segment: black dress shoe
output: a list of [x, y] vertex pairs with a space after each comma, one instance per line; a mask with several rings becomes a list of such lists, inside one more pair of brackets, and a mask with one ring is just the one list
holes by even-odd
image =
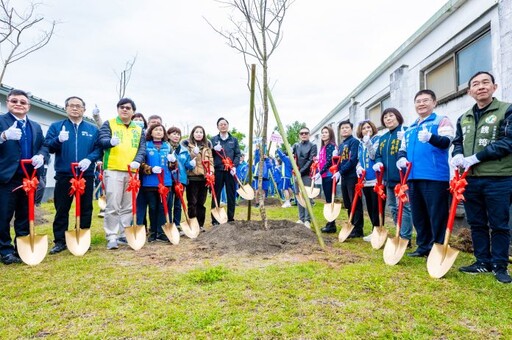
[[52, 249], [50, 250], [49, 254], [51, 255], [59, 253], [67, 249], [67, 247], [65, 243], [56, 243]]
[[350, 233], [348, 237], [346, 237], [350, 239], [355, 238], [361, 238], [365, 235], [358, 233], [352, 233], [354, 232]]
[[335, 226], [333, 227], [326, 227], [328, 226], [321, 228], [321, 232], [326, 233], [336, 233], [337, 230]]
[[408, 255], [406, 256], [413, 257], [427, 257], [428, 255], [428, 253], [424, 253], [416, 251], [415, 251], [411, 253], [406, 254]]
[[15, 263], [20, 263], [22, 262], [20, 258], [17, 255], [13, 254], [8, 254], [1, 257], [1, 262], [7, 265], [9, 265]]

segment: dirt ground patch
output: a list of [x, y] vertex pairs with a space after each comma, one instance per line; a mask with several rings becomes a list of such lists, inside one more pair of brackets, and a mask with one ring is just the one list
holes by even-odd
[[[174, 266], [179, 270], [187, 270], [205, 262], [222, 264], [228, 267], [247, 268], [256, 268], [278, 263], [289, 262], [295, 263], [309, 261], [322, 262], [332, 267], [338, 267], [344, 264], [357, 262], [359, 257], [347, 251], [332, 247], [330, 239], [324, 238], [326, 245], [325, 250], [322, 250], [313, 231], [300, 224], [285, 220], [268, 220], [269, 230], [264, 230], [262, 221], [237, 221], [216, 226], [199, 235], [197, 239], [182, 238], [179, 245], [174, 246], [169, 244], [159, 243], [146, 244], [138, 253], [137, 262], [141, 265]], [[126, 263], [127, 266], [135, 263]], [[127, 252], [132, 250], [126, 248]]]

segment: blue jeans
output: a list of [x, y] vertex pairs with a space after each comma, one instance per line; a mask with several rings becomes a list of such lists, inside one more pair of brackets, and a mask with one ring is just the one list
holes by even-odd
[[417, 231], [417, 252], [424, 254], [429, 253], [432, 247], [434, 242], [443, 244], [448, 217], [449, 203], [449, 183], [443, 181], [421, 180], [408, 180], [410, 202], [412, 214], [412, 219]]
[[465, 199], [464, 203], [468, 224], [470, 224], [475, 257], [478, 261], [498, 265], [507, 265], [510, 240], [510, 230], [509, 221], [512, 190], [512, 177], [467, 177], [468, 184], [464, 195]]
[[[408, 202], [403, 205], [402, 219], [401, 224], [400, 237], [411, 240], [412, 236], [412, 225], [411, 210], [409, 202]], [[397, 221], [398, 203], [397, 205], [396, 197], [394, 191], [394, 185], [390, 186], [386, 185], [386, 202], [391, 212], [393, 220], [396, 226]]]
[[[302, 207], [301, 205], [297, 203], [299, 214], [299, 219], [304, 222], [311, 222], [311, 218], [308, 211], [306, 207]], [[309, 186], [311, 183], [311, 178], [308, 176], [301, 176], [304, 186]], [[299, 188], [298, 184], [296, 184], [295, 187], [295, 194], [298, 195], [299, 193], [298, 187]], [[313, 200], [310, 200], [310, 201], [312, 205]]]

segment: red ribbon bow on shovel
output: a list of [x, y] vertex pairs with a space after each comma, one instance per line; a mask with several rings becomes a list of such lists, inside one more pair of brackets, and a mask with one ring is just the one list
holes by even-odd
[[459, 175], [458, 170], [455, 175], [450, 182], [450, 187], [449, 189], [453, 196], [454, 195], [455, 195], [457, 200], [459, 201], [464, 200], [464, 198], [463, 194], [468, 183], [467, 182], [465, 178], [465, 174], [461, 177], [459, 179]]
[[78, 195], [82, 195], [85, 191], [85, 179], [81, 178], [81, 176], [80, 174], [80, 178], [73, 178], [70, 180], [71, 186], [69, 192], [70, 196], [74, 195], [76, 192]]
[[406, 192], [408, 189], [408, 188], [407, 184], [400, 184], [400, 183], [396, 185], [394, 189], [395, 196], [404, 203], [408, 202], [408, 198]]
[[209, 172], [205, 175], [206, 182], [206, 186], [214, 187], [215, 178], [214, 174], [213, 174]]
[[364, 187], [364, 183], [366, 172], [364, 169], [361, 175], [358, 179], [358, 181], [355, 186], [355, 190], [354, 195], [357, 196], [362, 197], [362, 191]]
[[318, 160], [315, 159], [312, 164], [310, 168], [310, 177], [313, 178], [318, 170], [319, 164]]
[[128, 186], [126, 190], [128, 192], [133, 192], [136, 194], [141, 186], [140, 181], [138, 178], [138, 173], [136, 172], [132, 172], [130, 167], [128, 165], [128, 173], [130, 178], [129, 179]]
[[381, 200], [385, 200], [386, 198], [385, 187], [383, 184], [383, 169], [381, 166], [381, 170], [377, 172], [376, 173], [376, 177], [377, 181], [374, 187], [374, 191]]

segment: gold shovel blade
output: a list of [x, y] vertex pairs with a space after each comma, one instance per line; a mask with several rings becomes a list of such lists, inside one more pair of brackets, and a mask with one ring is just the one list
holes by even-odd
[[371, 237], [371, 242], [372, 248], [377, 250], [381, 248], [386, 242], [388, 235], [387, 229], [384, 227], [375, 227], [373, 230]]
[[66, 245], [68, 249], [73, 255], [78, 256], [83, 256], [88, 250], [90, 246], [91, 242], [91, 234], [90, 229], [83, 229], [79, 228], [78, 230], [74, 230], [66, 231], [65, 234]]
[[197, 237], [199, 233], [197, 233], [185, 222], [186, 223], [182, 223], [180, 226], [184, 233], [187, 237], [193, 239], [197, 238]]
[[351, 233], [354, 227], [350, 221], [348, 221], [341, 229], [338, 238], [339, 238], [339, 242], [344, 242], [348, 237]]
[[253, 188], [248, 184], [246, 184], [237, 189], [237, 193], [243, 198], [246, 200], [253, 200], [255, 196]]
[[164, 224], [162, 228], [165, 234], [169, 240], [173, 245], [178, 245], [180, 241], [180, 235], [179, 231], [175, 225], [168, 222]]
[[341, 209], [341, 204], [339, 203], [326, 203], [324, 206], [323, 213], [325, 218], [328, 222], [332, 222], [333, 221], [339, 216]]
[[137, 251], [143, 247], [146, 241], [146, 233], [145, 226], [136, 225], [132, 225], [130, 226], [125, 228], [125, 234], [128, 244], [132, 249]]
[[221, 207], [216, 207], [218, 208], [213, 208], [212, 207], [211, 212], [213, 216], [219, 224], [222, 224], [227, 223], [228, 219], [225, 209]]
[[320, 189], [315, 187], [313, 185], [307, 190], [306, 190], [309, 198], [312, 199], [316, 198], [320, 193]]
[[449, 245], [445, 248], [443, 244], [434, 243], [434, 244], [427, 259], [427, 268], [429, 275], [433, 278], [440, 278], [444, 276], [450, 269], [453, 265], [459, 253], [459, 251], [450, 247]]
[[383, 252], [383, 257], [385, 264], [390, 265], [396, 265], [401, 259], [405, 253], [409, 240], [398, 237], [388, 237]]
[[28, 265], [34, 266], [40, 263], [45, 257], [47, 253], [48, 249], [48, 240], [47, 235], [34, 235], [31, 241], [31, 235], [16, 237], [17, 249], [18, 253], [22, 261]]
[[301, 206], [305, 208], [306, 206], [306, 204], [303, 197], [302, 198], [302, 194], [300, 192], [296, 195], [297, 203]]
[[98, 206], [100, 210], [105, 210], [106, 206], [106, 197], [105, 195], [101, 195], [98, 199]]

